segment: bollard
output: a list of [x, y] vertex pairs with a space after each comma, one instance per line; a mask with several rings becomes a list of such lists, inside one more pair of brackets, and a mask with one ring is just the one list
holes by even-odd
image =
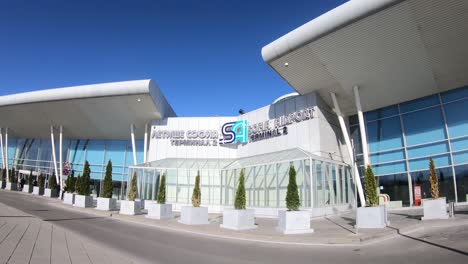
[[453, 201], [449, 203], [449, 217], [452, 218], [455, 216], [455, 211], [454, 204], [455, 204]]

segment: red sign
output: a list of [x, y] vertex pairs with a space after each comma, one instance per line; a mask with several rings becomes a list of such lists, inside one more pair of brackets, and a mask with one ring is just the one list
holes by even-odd
[[421, 185], [415, 185], [414, 188], [414, 203], [416, 206], [420, 206], [421, 205], [422, 195], [421, 189]]

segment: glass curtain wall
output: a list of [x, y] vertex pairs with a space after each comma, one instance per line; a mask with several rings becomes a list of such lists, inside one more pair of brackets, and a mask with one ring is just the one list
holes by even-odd
[[[375, 173], [378, 177], [381, 193], [385, 193], [390, 195], [391, 200], [402, 200], [404, 204], [409, 205], [413, 201], [412, 190], [415, 185], [421, 185], [422, 194], [423, 198], [430, 198], [429, 169], [429, 159], [433, 158], [439, 179], [440, 196], [453, 201], [463, 202], [468, 201], [468, 175], [467, 171], [468, 161], [468, 116], [466, 112], [468, 108], [468, 87], [463, 87], [446, 92], [395, 105], [390, 106], [365, 113], [366, 126], [371, 163]], [[360, 166], [361, 175], [364, 175], [360, 135], [357, 116], [349, 117], [350, 129], [356, 148], [357, 161]]]
[[[105, 140], [67, 139], [63, 140], [62, 151], [63, 162], [69, 161], [71, 167], [75, 172], [75, 177], [82, 173], [85, 160], [87, 160], [90, 164], [92, 184], [92, 192], [95, 196], [99, 195], [107, 164], [110, 159], [113, 165], [114, 198], [122, 198], [125, 192], [124, 188], [127, 181], [128, 170], [128, 166], [133, 165], [133, 155], [130, 141], [124, 140]], [[21, 175], [28, 175], [31, 170], [36, 173], [41, 173], [48, 178], [52, 175], [54, 168], [53, 163], [51, 142], [50, 139], [21, 139], [9, 138], [8, 145], [9, 169], [13, 167]], [[143, 140], [136, 140], [137, 156], [137, 160], [141, 162], [143, 159]], [[55, 143], [57, 158], [57, 166], [59, 169], [59, 143], [57, 138]], [[3, 167], [2, 161], [0, 159], [0, 163]]]
[[[299, 190], [300, 199], [302, 208], [321, 208], [331, 206], [354, 204], [355, 198], [354, 186], [349, 166], [320, 158], [298, 149], [284, 151], [234, 160], [167, 159], [149, 163], [141, 166], [129, 168], [129, 175], [137, 175], [138, 188], [137, 197], [145, 199], [154, 199], [158, 189], [159, 178], [162, 174], [166, 174], [166, 195], [167, 201], [173, 203], [190, 204], [195, 176], [200, 173], [201, 180], [202, 204], [211, 205], [233, 206], [239, 178], [241, 170], [244, 168], [246, 196], [246, 206], [253, 207], [284, 208], [289, 178], [289, 166], [294, 165], [296, 172], [296, 179]], [[132, 177], [128, 177], [128, 185]], [[144, 175], [154, 175], [149, 178]], [[149, 185], [149, 188], [142, 187]]]

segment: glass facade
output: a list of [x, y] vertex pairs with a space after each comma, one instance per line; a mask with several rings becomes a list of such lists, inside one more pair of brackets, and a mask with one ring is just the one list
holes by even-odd
[[[75, 177], [82, 173], [84, 164], [87, 159], [89, 163], [91, 171], [91, 178], [93, 182], [92, 192], [95, 196], [99, 194], [101, 186], [101, 181], [105, 175], [105, 171], [108, 161], [111, 160], [113, 165], [114, 197], [121, 198], [125, 192], [124, 188], [127, 181], [128, 170], [128, 166], [133, 165], [133, 157], [131, 141], [123, 140], [108, 140], [64, 139], [62, 146], [62, 158], [64, 162], [69, 161], [71, 169], [75, 171]], [[48, 177], [52, 174], [54, 169], [53, 165], [52, 150], [50, 139], [20, 139], [10, 138], [8, 141], [8, 150], [9, 168], [13, 168], [23, 174], [29, 174], [29, 171], [39, 172]], [[137, 158], [139, 162], [143, 162], [143, 140], [136, 140]], [[57, 139], [55, 143], [57, 159], [57, 166], [59, 169], [59, 143]]]
[[[331, 206], [354, 204], [355, 192], [349, 166], [319, 157], [298, 149], [292, 149], [283, 151], [234, 160], [224, 159], [168, 159], [152, 162], [138, 166], [129, 168], [129, 175], [137, 174], [138, 197], [144, 199], [155, 199], [158, 189], [159, 178], [162, 174], [166, 173], [166, 200], [170, 203], [190, 204], [196, 175], [200, 172], [200, 181], [202, 196], [202, 205], [219, 205], [229, 207], [233, 206], [240, 172], [244, 168], [246, 196], [246, 206], [251, 207], [284, 208], [288, 182], [290, 165], [294, 165], [296, 172], [296, 177], [302, 208], [320, 208]], [[132, 177], [128, 177], [128, 185]]]
[[[401, 200], [407, 205], [412, 203], [412, 186], [417, 184], [421, 186], [423, 198], [430, 198], [429, 171], [429, 158], [434, 160], [439, 180], [440, 195], [450, 200], [461, 202], [467, 201], [468, 187], [468, 86], [449, 91], [364, 113], [365, 119], [370, 159], [375, 175], [378, 176], [381, 193], [385, 193], [390, 195], [391, 200]], [[351, 135], [354, 142], [357, 162], [360, 166], [361, 177], [364, 173], [360, 134], [357, 116], [351, 116], [349, 119]]]

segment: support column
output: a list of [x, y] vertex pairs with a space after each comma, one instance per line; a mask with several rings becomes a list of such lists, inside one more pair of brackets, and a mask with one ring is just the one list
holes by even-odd
[[136, 150], [135, 141], [134, 128], [134, 124], [131, 124], [131, 138], [132, 148], [134, 163], [134, 165], [137, 165], [137, 161]]
[[361, 138], [362, 148], [364, 160], [364, 166], [366, 169], [368, 165], [370, 165], [368, 148], [366, 131], [363, 114], [361, 104], [359, 92], [359, 88], [358, 86], [354, 86], [353, 88], [354, 92], [355, 102], [357, 110]]
[[354, 176], [355, 184], [357, 187], [359, 198], [361, 202], [361, 207], [365, 207], [366, 203], [362, 187], [358, 169], [356, 163], [355, 165], [353, 151], [351, 145], [349, 136], [344, 120], [343, 116], [337, 101], [335, 93], [331, 93], [331, 95], [333, 102], [336, 114], [338, 118], [342, 132], [348, 151], [349, 156], [352, 161], [354, 172]]
[[143, 163], [146, 163], [147, 161], [147, 142], [148, 144], [147, 139], [148, 135], [147, 131], [148, 129], [148, 125], [146, 122], [145, 126], [144, 137], [144, 150]]
[[5, 128], [5, 161], [6, 177], [6, 181], [8, 184], [9, 180], [9, 167], [8, 150], [8, 128], [9, 127]]
[[59, 135], [59, 165], [60, 173], [59, 171], [60, 177], [60, 190], [64, 191], [63, 190], [63, 169], [62, 150], [63, 144], [62, 146], [63, 138], [63, 126], [60, 126], [59, 129], [60, 134]]
[[4, 154], [3, 137], [3, 128], [0, 128], [0, 146], [1, 150], [2, 162], [2, 169], [6, 168], [5, 167], [5, 158]]
[[54, 136], [54, 128], [52, 125], [50, 128], [51, 134], [51, 138], [52, 152], [54, 167], [55, 174], [56, 180], [56, 182], [59, 182], [59, 178], [57, 166], [56, 155], [55, 147]]

